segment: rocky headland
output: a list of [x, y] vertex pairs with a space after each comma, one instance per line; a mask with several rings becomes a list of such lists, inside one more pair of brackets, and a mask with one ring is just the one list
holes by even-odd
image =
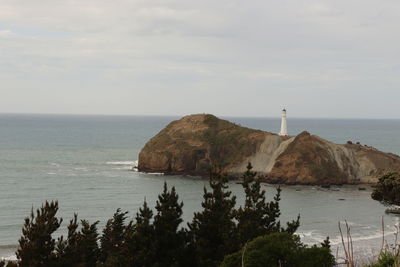
[[352, 143], [342, 144], [336, 144], [305, 131], [296, 136], [283, 137], [273, 133], [243, 127], [208, 114], [188, 115], [179, 120], [172, 122], [146, 143], [139, 155], [138, 171], [149, 172], [161, 172], [167, 174], [174, 174], [206, 176], [211, 166], [217, 166], [224, 172], [233, 177], [237, 176], [244, 172], [249, 161], [253, 166], [253, 170], [258, 172], [266, 182], [274, 183], [293, 184], [346, 184], [375, 183], [381, 175], [389, 171], [400, 171], [400, 157], [391, 153], [384, 153], [372, 147]]

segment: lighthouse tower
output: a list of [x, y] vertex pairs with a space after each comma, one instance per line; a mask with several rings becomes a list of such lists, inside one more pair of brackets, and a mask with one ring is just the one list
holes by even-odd
[[283, 109], [281, 115], [281, 129], [279, 135], [281, 136], [285, 136], [289, 135], [287, 134], [287, 130], [286, 113], [286, 109]]

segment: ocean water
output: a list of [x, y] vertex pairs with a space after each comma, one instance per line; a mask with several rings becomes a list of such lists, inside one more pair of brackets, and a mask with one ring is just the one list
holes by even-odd
[[[18, 243], [24, 218], [29, 214], [32, 208], [36, 209], [46, 200], [58, 200], [60, 205], [59, 216], [64, 218], [63, 228], [56, 234], [62, 234], [69, 220], [76, 211], [80, 218], [92, 221], [99, 220], [102, 227], [118, 208], [129, 211], [132, 219], [145, 198], [153, 208], [165, 180], [171, 186], [175, 186], [184, 204], [184, 220], [191, 221], [194, 212], [201, 209], [203, 188], [208, 181], [197, 177], [167, 176], [160, 174], [145, 174], [131, 171], [140, 150], [149, 139], [177, 117], [117, 116], [30, 115], [0, 114], [0, 257], [7, 257], [13, 254]], [[338, 222], [347, 220], [350, 225], [356, 251], [364, 254], [379, 250], [381, 245], [382, 233], [381, 221], [383, 216], [386, 237], [390, 243], [393, 238], [394, 226], [399, 223], [399, 217], [384, 214], [385, 207], [370, 198], [371, 188], [360, 192], [356, 186], [344, 186], [332, 191], [310, 186], [282, 186], [281, 221], [293, 220], [299, 213], [301, 217], [301, 226], [298, 232], [304, 242], [311, 244], [321, 242], [327, 235], [331, 239], [335, 250], [340, 241]], [[400, 120], [330, 119], [300, 119], [288, 118], [289, 134], [293, 135], [305, 130], [337, 143], [344, 143], [349, 140], [373, 146], [384, 151], [400, 154]], [[241, 125], [278, 133], [280, 124], [279, 118], [226, 118]], [[238, 197], [238, 206], [243, 202], [243, 193], [240, 185], [230, 182], [230, 188]], [[269, 199], [273, 197], [276, 190], [274, 185], [263, 184]]]

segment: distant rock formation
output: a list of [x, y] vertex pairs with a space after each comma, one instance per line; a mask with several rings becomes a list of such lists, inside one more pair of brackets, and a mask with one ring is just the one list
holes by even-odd
[[295, 137], [283, 137], [272, 133], [246, 128], [208, 114], [188, 115], [179, 120], [172, 122], [148, 142], [139, 154], [139, 171], [148, 172], [162, 172], [168, 174], [198, 175], [202, 176], [207, 175], [211, 166], [216, 165], [224, 172], [232, 176], [236, 176], [244, 172], [248, 162], [252, 162], [253, 170], [264, 176], [265, 181], [273, 183], [298, 184], [317, 184], [376, 183], [379, 176], [389, 171], [400, 171], [400, 157], [394, 154], [381, 152], [374, 148], [351, 143], [343, 144], [335, 144], [307, 132], [303, 132]]

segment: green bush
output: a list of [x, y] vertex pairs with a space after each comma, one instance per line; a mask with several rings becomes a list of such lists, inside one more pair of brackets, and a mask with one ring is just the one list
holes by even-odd
[[299, 237], [285, 232], [278, 233], [274, 233], [264, 236], [256, 238], [250, 242], [239, 252], [226, 256], [220, 267], [239, 267], [243, 266], [260, 267], [264, 267], [266, 266], [273, 267], [330, 267], [334, 265], [335, 261], [333, 256], [328, 248], [314, 246], [310, 248], [307, 247], [301, 243]]
[[386, 204], [391, 204], [400, 205], [400, 173], [396, 172], [391, 172], [386, 174], [379, 178], [379, 180], [371, 196], [374, 200], [380, 201]]
[[399, 256], [392, 253], [392, 252], [384, 250], [380, 254], [377, 262], [367, 266], [365, 267], [394, 267], [399, 266], [400, 262]]

